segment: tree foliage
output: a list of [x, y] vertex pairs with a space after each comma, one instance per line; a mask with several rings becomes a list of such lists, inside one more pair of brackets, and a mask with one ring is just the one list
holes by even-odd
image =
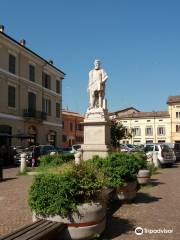
[[111, 143], [114, 148], [120, 147], [119, 146], [119, 141], [122, 139], [131, 137], [129, 132], [128, 134], [127, 131], [127, 130], [125, 126], [124, 126], [120, 123], [114, 120], [111, 120]]

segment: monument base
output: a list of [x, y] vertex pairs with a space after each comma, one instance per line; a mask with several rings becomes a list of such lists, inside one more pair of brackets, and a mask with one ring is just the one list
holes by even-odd
[[110, 126], [107, 114], [105, 110], [103, 109], [93, 109], [92, 111], [88, 111], [88, 115], [87, 113], [83, 124], [84, 126], [84, 144], [82, 145], [83, 155], [83, 160], [87, 160], [91, 158], [95, 155], [99, 155], [101, 157], [106, 157], [110, 151], [111, 150], [110, 143]]
[[105, 157], [107, 157], [110, 151], [110, 148], [106, 145], [87, 145], [89, 144], [85, 145], [86, 144], [82, 145], [83, 153], [83, 160], [85, 161], [92, 158], [93, 156], [97, 155], [104, 158]]

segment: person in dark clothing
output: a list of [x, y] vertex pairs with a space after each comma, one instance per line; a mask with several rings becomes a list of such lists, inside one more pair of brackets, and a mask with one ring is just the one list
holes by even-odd
[[32, 154], [32, 167], [36, 167], [38, 165], [38, 161], [40, 156], [40, 148], [38, 143], [37, 142], [33, 149]]

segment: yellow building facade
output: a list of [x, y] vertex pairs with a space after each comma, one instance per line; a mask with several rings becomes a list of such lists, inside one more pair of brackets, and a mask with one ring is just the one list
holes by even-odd
[[28, 48], [26, 46], [25, 39], [18, 42], [6, 34], [3, 26], [0, 26], [0, 145], [8, 145], [6, 146], [15, 145], [22, 145], [26, 146], [37, 142], [40, 144], [52, 144], [60, 146], [62, 142], [61, 111], [60, 112], [62, 101], [62, 81], [65, 75], [62, 71], [54, 66], [52, 61], [47, 61], [37, 54]]
[[121, 139], [121, 143], [141, 144], [150, 143], [164, 143], [162, 142], [171, 143], [180, 143], [180, 96], [170, 96], [167, 101], [168, 107], [168, 111], [141, 112], [138, 110], [132, 107], [114, 112], [110, 114], [110, 118], [115, 120], [123, 124], [126, 128], [128, 133], [130, 133], [131, 137], [127, 139]]

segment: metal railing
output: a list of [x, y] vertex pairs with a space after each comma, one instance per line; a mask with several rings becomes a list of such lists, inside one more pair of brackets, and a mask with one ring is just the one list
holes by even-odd
[[29, 109], [24, 109], [23, 112], [23, 117], [26, 118], [34, 118], [40, 120], [46, 120], [47, 118], [47, 113], [40, 111], [38, 111], [33, 109], [27, 108]]

